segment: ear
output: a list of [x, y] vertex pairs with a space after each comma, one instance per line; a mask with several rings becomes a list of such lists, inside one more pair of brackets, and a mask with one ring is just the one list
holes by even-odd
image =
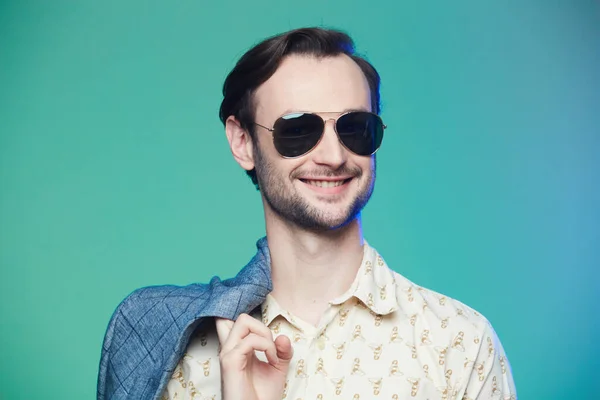
[[237, 163], [244, 169], [248, 171], [252, 170], [254, 167], [253, 154], [253, 146], [252, 139], [247, 131], [241, 127], [240, 122], [233, 116], [229, 116], [226, 121], [225, 126], [225, 130], [232, 154]]

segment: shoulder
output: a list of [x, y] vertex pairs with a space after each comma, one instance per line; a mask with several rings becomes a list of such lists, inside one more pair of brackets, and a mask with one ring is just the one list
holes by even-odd
[[400, 308], [406, 310], [409, 315], [427, 320], [429, 324], [436, 325], [444, 330], [450, 325], [452, 325], [453, 330], [466, 331], [473, 333], [482, 333], [491, 330], [491, 325], [487, 318], [475, 309], [469, 306], [457, 299], [416, 284], [394, 271], [397, 291], [397, 297]]
[[211, 290], [208, 284], [194, 284], [185, 286], [167, 285], [142, 287], [135, 290], [126, 296], [118, 305], [112, 314], [106, 334], [105, 343], [105, 351], [114, 340], [125, 339], [131, 331], [135, 329], [145, 322], [153, 321], [150, 325], [159, 326], [166, 315], [181, 315], [192, 300], [204, 297]]
[[[120, 383], [123, 378], [147, 374], [147, 378], [156, 378], [157, 371], [165, 367], [166, 360], [172, 356], [173, 350], [178, 348], [183, 332], [196, 318], [199, 311], [206, 309], [206, 304], [210, 304], [211, 293], [219, 280], [212, 279], [210, 284], [195, 284], [184, 286], [167, 285], [143, 287], [135, 290], [125, 297], [116, 308], [111, 317], [103, 340], [98, 379], [98, 398], [103, 399], [107, 395], [123, 390], [126, 394], [133, 389], [124, 383]], [[149, 359], [153, 362], [143, 362]]]
[[210, 291], [210, 286], [206, 284], [193, 284], [185, 286], [166, 285], [142, 287], [135, 290], [125, 297], [118, 306], [115, 312], [125, 317], [132, 317], [141, 316], [152, 312], [161, 304], [168, 305], [169, 309], [177, 309], [188, 306], [189, 302], [205, 295]]
[[195, 283], [183, 286], [173, 285], [164, 285], [148, 286], [136, 289], [124, 298], [117, 306], [111, 318], [107, 334], [111, 335], [113, 329], [118, 328], [122, 335], [128, 335], [131, 330], [147, 328], [156, 332], [161, 326], [167, 327], [174, 324], [183, 327], [192, 320], [200, 316], [205, 312], [213, 312], [215, 308], [223, 307], [223, 302], [236, 303], [240, 295], [233, 289], [240, 285], [230, 279], [222, 280], [216, 276], [207, 283]]

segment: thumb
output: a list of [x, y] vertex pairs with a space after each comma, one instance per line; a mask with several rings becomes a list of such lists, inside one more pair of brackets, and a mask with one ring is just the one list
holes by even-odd
[[287, 372], [288, 368], [293, 356], [293, 348], [290, 339], [284, 335], [279, 335], [275, 340], [275, 345], [279, 361], [278, 365], [280, 370]]
[[230, 320], [221, 318], [215, 318], [216, 328], [219, 341], [222, 346], [226, 342], [233, 327], [234, 322]]

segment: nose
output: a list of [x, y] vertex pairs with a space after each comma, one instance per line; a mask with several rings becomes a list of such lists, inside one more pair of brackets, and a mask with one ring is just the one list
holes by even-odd
[[342, 166], [347, 160], [348, 154], [346, 150], [340, 142], [334, 128], [335, 120], [331, 119], [325, 120], [325, 124], [323, 136], [317, 147], [313, 151], [313, 161], [317, 164], [322, 165], [326, 165], [335, 170]]

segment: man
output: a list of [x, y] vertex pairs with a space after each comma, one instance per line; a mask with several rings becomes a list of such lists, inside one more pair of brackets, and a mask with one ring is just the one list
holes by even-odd
[[508, 360], [494, 330], [484, 317], [462, 303], [416, 285], [389, 268], [381, 256], [362, 237], [360, 213], [372, 194], [375, 180], [375, 155], [386, 127], [379, 116], [379, 73], [365, 60], [355, 54], [352, 40], [342, 32], [322, 29], [299, 29], [268, 39], [246, 52], [226, 79], [220, 115], [234, 159], [245, 169], [262, 194], [267, 236], [257, 242], [258, 253], [235, 278], [223, 282], [215, 277], [208, 285], [165, 286], [140, 289], [124, 300], [111, 319], [104, 343], [98, 386], [98, 398], [267, 400], [278, 399], [515, 399], [516, 393]]

